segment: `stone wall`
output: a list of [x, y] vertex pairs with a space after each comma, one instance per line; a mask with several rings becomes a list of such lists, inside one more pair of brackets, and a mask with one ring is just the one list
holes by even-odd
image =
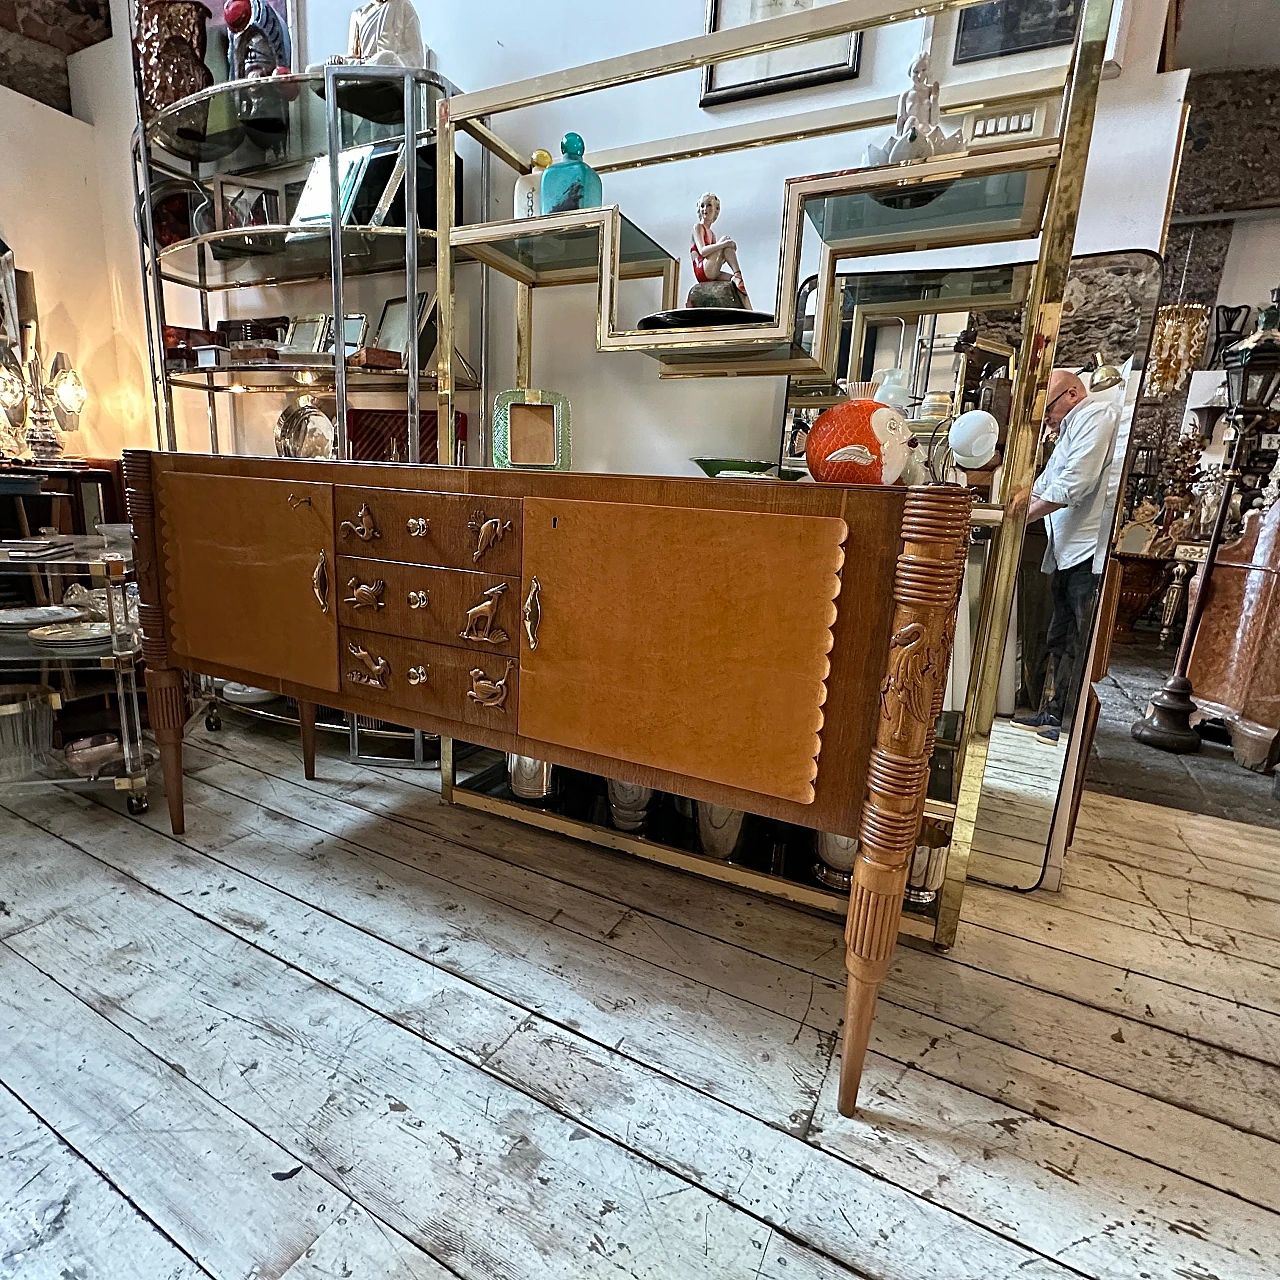
[[1280, 77], [1274, 68], [1200, 73], [1190, 77], [1186, 99], [1191, 108], [1173, 214], [1176, 218], [1280, 206]]
[[46, 105], [69, 114], [71, 110], [71, 101], [66, 53], [49, 45], [0, 27], [0, 84]]
[[44, 104], [69, 114], [71, 106], [67, 55], [89, 47], [109, 38], [112, 34], [109, 0], [0, 0], [0, 84]]

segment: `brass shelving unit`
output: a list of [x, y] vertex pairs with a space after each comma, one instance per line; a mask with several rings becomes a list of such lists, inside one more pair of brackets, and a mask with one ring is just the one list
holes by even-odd
[[[666, 307], [679, 298], [679, 260], [612, 206], [521, 221], [455, 226], [453, 158], [457, 134], [464, 131], [517, 172], [530, 172], [529, 161], [503, 140], [493, 124], [508, 112], [810, 41], [965, 7], [969, 0], [939, 0], [926, 9], [901, 7], [897, 0], [841, 0], [815, 9], [450, 99], [441, 105], [438, 123], [437, 226], [442, 249], [438, 261], [440, 360], [438, 379], [439, 457], [452, 457], [451, 412], [456, 387], [452, 362], [454, 264], [475, 257], [517, 282], [517, 387], [529, 387], [535, 289], [567, 283], [597, 283], [597, 348], [601, 351], [641, 351], [655, 359], [660, 378], [784, 375], [819, 404], [836, 378], [841, 319], [837, 305], [850, 264], [868, 255], [1004, 243], [1021, 245], [1028, 262], [1010, 291], [1024, 306], [1023, 358], [1017, 366], [1000, 501], [979, 507], [974, 522], [991, 530], [978, 631], [955, 767], [954, 802], [930, 800], [928, 814], [952, 829], [946, 878], [933, 915], [904, 914], [902, 930], [946, 948], [956, 935], [995, 707], [995, 696], [1025, 526], [1024, 512], [1004, 504], [1029, 482], [1057, 335], [1111, 13], [1111, 0], [1086, 0], [1066, 66], [945, 86], [940, 101], [949, 128], [964, 127], [965, 151], [929, 161], [792, 178], [785, 183], [776, 311], [772, 323], [755, 326], [658, 331], [618, 328], [617, 284], [630, 276], [661, 277]], [[442, 777], [446, 799], [822, 910], [842, 911], [848, 898], [521, 804], [457, 782], [451, 741], [442, 742]], [[874, 100], [628, 147], [594, 157], [598, 172], [614, 172], [887, 125], [894, 119], [896, 99]], [[806, 234], [819, 243], [816, 315], [808, 335], [795, 322], [801, 251]], [[1016, 143], [975, 130], [976, 119], [1015, 106], [1036, 121], [1030, 136]]]

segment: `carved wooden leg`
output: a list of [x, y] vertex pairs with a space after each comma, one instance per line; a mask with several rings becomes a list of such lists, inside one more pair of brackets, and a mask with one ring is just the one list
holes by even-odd
[[182, 672], [174, 669], [155, 670], [148, 668], [146, 678], [149, 723], [160, 749], [161, 763], [172, 829], [175, 835], [183, 833], [185, 828], [183, 798], [182, 750], [183, 730], [186, 718], [186, 700]]
[[316, 776], [315, 767], [316, 737], [316, 704], [299, 700], [298, 705], [304, 768], [304, 777], [309, 780], [314, 780]]
[[846, 928], [848, 987], [838, 1106], [842, 1114], [853, 1115], [880, 984], [887, 972], [897, 936], [903, 894], [923, 812], [935, 710], [946, 674], [969, 525], [970, 493], [951, 485], [911, 489], [903, 516], [904, 549], [899, 558], [894, 587], [895, 611], [876, 741], [868, 769], [868, 796], [864, 804]]

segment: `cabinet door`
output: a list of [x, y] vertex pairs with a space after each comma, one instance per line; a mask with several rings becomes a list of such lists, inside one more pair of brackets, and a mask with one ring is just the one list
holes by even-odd
[[157, 494], [174, 653], [198, 666], [201, 660], [256, 675], [335, 692], [339, 687], [332, 485], [328, 484], [171, 472], [158, 478]]
[[813, 803], [827, 671], [847, 526], [835, 518], [525, 498], [522, 601], [536, 589], [536, 647], [522, 637], [519, 696], [521, 736], [793, 801]]

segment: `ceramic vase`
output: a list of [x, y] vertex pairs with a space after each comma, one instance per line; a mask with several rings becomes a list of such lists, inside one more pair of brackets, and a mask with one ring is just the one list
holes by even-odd
[[148, 121], [165, 108], [212, 85], [214, 76], [204, 62], [207, 36], [206, 25], [212, 13], [200, 0], [140, 0], [136, 11], [135, 39], [142, 93], [142, 108]]
[[739, 841], [745, 818], [743, 811], [699, 801], [696, 805], [698, 831], [702, 852], [708, 856], [727, 861], [735, 850]]
[[846, 893], [851, 887], [853, 870], [859, 850], [859, 841], [857, 837], [818, 832], [817, 840], [819, 857], [813, 868], [814, 877], [826, 887]]

